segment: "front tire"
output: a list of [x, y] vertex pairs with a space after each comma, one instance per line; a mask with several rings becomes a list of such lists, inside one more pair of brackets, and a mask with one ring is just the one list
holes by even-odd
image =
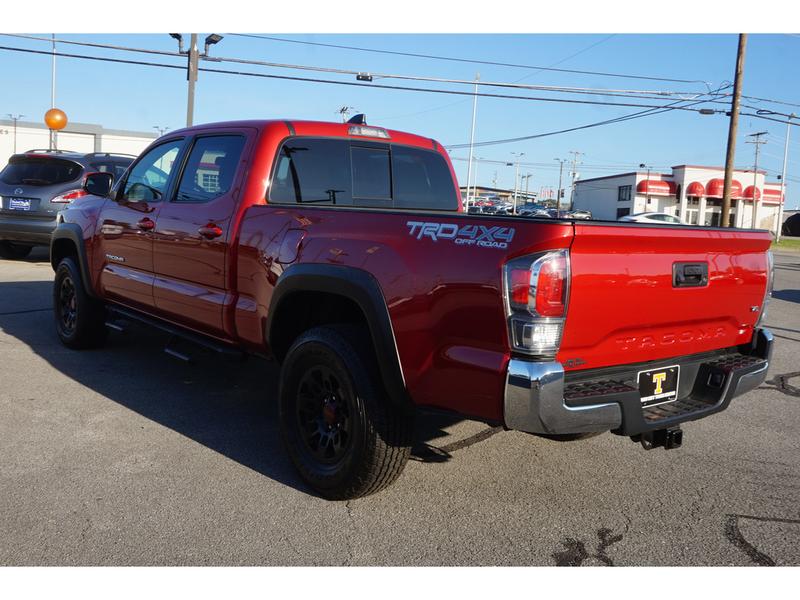
[[400, 475], [410, 456], [413, 434], [413, 416], [393, 405], [383, 390], [371, 343], [363, 330], [357, 327], [329, 326], [310, 329], [297, 339], [288, 352], [281, 369], [279, 412], [282, 435], [288, 454], [304, 481], [323, 497], [334, 500], [352, 499], [374, 493], [390, 485]]
[[29, 245], [12, 243], [7, 241], [0, 241], [0, 258], [12, 260], [18, 260], [26, 258], [31, 253], [33, 246]]
[[84, 287], [81, 274], [73, 258], [67, 257], [60, 262], [56, 270], [53, 292], [54, 315], [57, 334], [64, 345], [74, 349], [82, 349], [100, 347], [104, 342], [107, 335], [105, 324], [105, 309], [102, 303], [89, 296]]

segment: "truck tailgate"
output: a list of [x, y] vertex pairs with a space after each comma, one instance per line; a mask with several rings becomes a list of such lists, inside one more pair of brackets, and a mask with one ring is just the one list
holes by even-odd
[[[566, 370], [590, 369], [684, 356], [749, 343], [759, 317], [767, 286], [768, 272], [767, 252], [771, 239], [769, 232], [678, 227], [576, 223], [574, 239], [571, 248], [571, 285], [566, 323], [558, 358]], [[707, 270], [707, 284], [694, 280], [702, 278], [703, 264]], [[676, 270], [684, 280], [676, 284]]]

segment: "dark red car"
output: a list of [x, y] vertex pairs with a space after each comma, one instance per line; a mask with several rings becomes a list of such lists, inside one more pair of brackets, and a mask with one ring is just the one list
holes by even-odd
[[466, 214], [461, 210], [458, 186], [446, 151], [433, 139], [364, 125], [297, 121], [247, 121], [204, 125], [169, 133], [151, 145], [111, 190], [109, 178], [99, 174], [86, 181], [90, 194], [72, 203], [61, 215], [50, 247], [55, 276], [54, 303], [57, 332], [66, 346], [81, 348], [101, 344], [108, 328], [130, 319], [147, 322], [215, 349], [273, 356], [282, 364], [279, 398], [281, 428], [289, 454], [306, 482], [326, 498], [352, 498], [384, 488], [398, 476], [409, 456], [416, 409], [430, 407], [536, 434], [574, 434], [607, 430], [639, 440], [647, 447], [681, 445], [680, 423], [722, 411], [734, 397], [757, 387], [766, 377], [773, 337], [762, 325], [771, 282], [770, 234], [762, 231]]

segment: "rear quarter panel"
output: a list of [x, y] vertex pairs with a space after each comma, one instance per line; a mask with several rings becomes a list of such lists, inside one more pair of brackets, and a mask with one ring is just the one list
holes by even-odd
[[[296, 262], [345, 265], [365, 270], [377, 279], [388, 305], [407, 389], [416, 404], [452, 410], [485, 419], [501, 419], [504, 375], [509, 356], [501, 277], [502, 264], [510, 257], [548, 249], [568, 247], [572, 236], [572, 224], [469, 216], [462, 213], [419, 213], [353, 209], [270, 205], [250, 207], [242, 220], [237, 283], [240, 293], [236, 311], [236, 327], [248, 344], [261, 347], [266, 317], [273, 289], [285, 266], [276, 261], [286, 231], [293, 229], [305, 232]], [[505, 249], [456, 244], [453, 239], [419, 238], [419, 229], [409, 224], [418, 222], [515, 229], [513, 236]]]

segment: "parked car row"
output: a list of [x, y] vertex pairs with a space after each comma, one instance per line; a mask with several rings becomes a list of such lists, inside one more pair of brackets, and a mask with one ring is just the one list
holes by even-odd
[[523, 217], [550, 218], [583, 219], [592, 219], [592, 213], [584, 210], [560, 210], [542, 205], [519, 205], [514, 213], [513, 203], [477, 203], [470, 206], [465, 210], [472, 214], [481, 214], [497, 216], [512, 215]]
[[82, 153], [58, 150], [34, 149], [23, 153], [13, 155], [0, 174], [0, 257], [7, 259], [24, 259], [36, 245], [48, 246], [57, 221], [57, 215], [74, 200], [87, 194], [83, 187], [87, 174], [95, 172], [111, 173], [115, 180], [122, 176], [135, 157], [123, 154], [101, 153]]

